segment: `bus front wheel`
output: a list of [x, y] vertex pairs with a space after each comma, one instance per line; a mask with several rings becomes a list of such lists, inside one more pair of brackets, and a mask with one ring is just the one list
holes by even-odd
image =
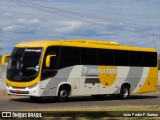
[[70, 90], [65, 88], [66, 87], [62, 88], [64, 87], [60, 88], [59, 93], [58, 91], [58, 96], [59, 100], [66, 101], [67, 101], [69, 96]]
[[120, 98], [123, 99], [128, 99], [130, 96], [130, 87], [128, 85], [124, 85], [121, 87], [120, 94]]

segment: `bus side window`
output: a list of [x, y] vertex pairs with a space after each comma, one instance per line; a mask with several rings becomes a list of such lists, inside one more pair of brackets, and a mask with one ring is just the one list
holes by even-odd
[[114, 51], [115, 59], [115, 65], [120, 66], [129, 66], [129, 56], [128, 51], [122, 50], [116, 50]]
[[129, 52], [130, 56], [130, 66], [139, 66], [140, 67], [141, 66], [142, 68], [143, 64], [143, 56], [142, 52], [132, 51]]
[[155, 52], [143, 52], [143, 65], [147, 67], [147, 66], [150, 67], [156, 67], [157, 65], [157, 53]]
[[98, 59], [97, 53], [97, 49], [85, 48], [81, 48], [81, 64], [84, 65], [97, 65], [98, 63], [97, 57]]
[[[47, 78], [55, 76], [57, 72], [58, 67], [59, 49], [61, 47], [57, 46], [49, 46], [46, 50], [46, 52], [44, 56], [43, 64], [42, 71], [42, 80]], [[46, 60], [48, 55], [57, 55], [53, 57], [50, 57], [50, 65], [48, 68], [46, 65]]]
[[114, 65], [114, 57], [113, 50], [101, 49], [99, 49], [98, 52], [98, 64], [101, 65], [106, 65], [110, 66]]
[[66, 67], [72, 66], [75, 65], [79, 65], [80, 63], [80, 48], [76, 47], [62, 47], [62, 49], [61, 60], [60, 58], [61, 62], [60, 64], [61, 68]]

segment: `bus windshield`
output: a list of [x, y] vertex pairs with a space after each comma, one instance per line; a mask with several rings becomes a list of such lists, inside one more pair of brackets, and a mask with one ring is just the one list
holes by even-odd
[[42, 48], [14, 48], [12, 52], [11, 58], [8, 64], [7, 73], [7, 79], [9, 79], [11, 81], [16, 81], [23, 82], [30, 81], [34, 79], [38, 76], [40, 66], [39, 66], [41, 54], [42, 52]]

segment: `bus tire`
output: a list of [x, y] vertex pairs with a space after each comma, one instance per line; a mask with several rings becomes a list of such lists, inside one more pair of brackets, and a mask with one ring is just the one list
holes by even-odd
[[58, 95], [58, 99], [63, 101], [67, 101], [70, 93], [70, 89], [68, 89], [65, 87], [61, 87], [59, 90]]
[[120, 98], [123, 99], [128, 99], [130, 96], [130, 87], [128, 85], [124, 85], [121, 87], [120, 94]]

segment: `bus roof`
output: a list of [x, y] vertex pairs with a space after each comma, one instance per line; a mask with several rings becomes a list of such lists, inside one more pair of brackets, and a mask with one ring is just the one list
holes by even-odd
[[66, 46], [81, 47], [94, 48], [111, 49], [123, 50], [144, 51], [157, 52], [156, 49], [152, 48], [148, 48], [140, 47], [125, 45], [120, 45], [119, 43], [115, 42], [104, 41], [94, 40], [37, 40], [33, 41], [29, 41], [20, 43], [15, 46], [18, 47], [23, 47], [21, 48], [28, 47], [41, 47], [45, 48], [49, 46]]

